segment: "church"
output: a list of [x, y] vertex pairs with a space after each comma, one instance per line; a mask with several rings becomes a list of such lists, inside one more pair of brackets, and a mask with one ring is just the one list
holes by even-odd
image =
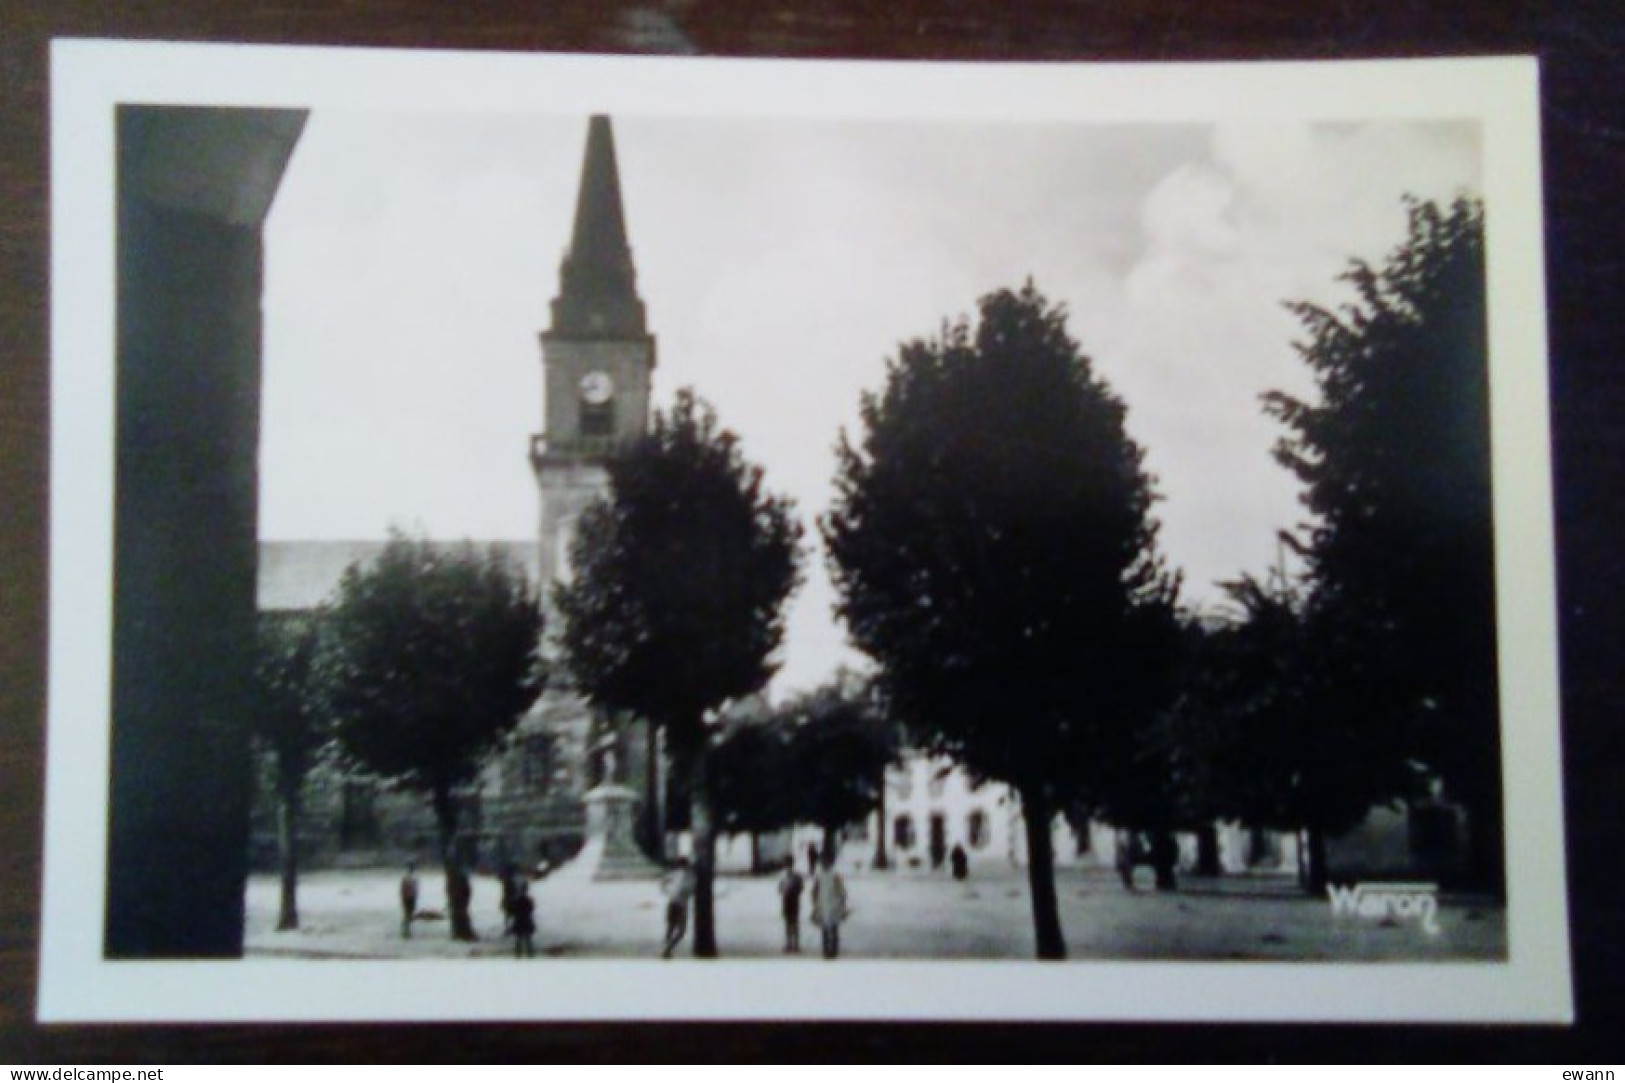
[[[569, 577], [569, 549], [577, 520], [586, 507], [609, 490], [604, 458], [647, 429], [656, 348], [637, 289], [609, 117], [590, 118], [573, 227], [548, 325], [539, 335], [543, 382], [543, 431], [529, 438], [528, 457], [541, 496], [538, 540], [490, 542], [533, 583], [548, 584]], [[588, 831], [589, 795], [607, 788], [626, 791], [642, 851], [664, 854], [664, 791], [658, 735], [637, 720], [605, 717], [572, 691], [567, 674], [554, 665], [548, 687], [475, 786], [459, 796], [459, 859], [474, 867], [558, 865], [576, 856]], [[308, 780], [301, 836], [302, 858], [315, 865], [394, 864], [431, 854], [436, 838], [433, 819], [421, 797], [393, 792], [380, 780], [327, 761]], [[332, 596], [346, 568], [376, 558], [384, 542], [261, 542], [256, 603], [262, 616], [307, 614]], [[259, 869], [275, 865], [275, 812], [269, 784], [261, 784], [253, 807], [251, 859]], [[591, 856], [599, 877], [655, 875], [656, 867], [618, 831], [619, 844]], [[260, 763], [256, 780], [268, 781], [269, 764]]]

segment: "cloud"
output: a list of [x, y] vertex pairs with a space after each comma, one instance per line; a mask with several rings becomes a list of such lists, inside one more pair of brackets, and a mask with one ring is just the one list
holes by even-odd
[[1107, 332], [1102, 364], [1131, 406], [1131, 426], [1148, 448], [1148, 462], [1162, 479], [1165, 550], [1186, 571], [1190, 595], [1198, 600], [1215, 598], [1214, 583], [1244, 570], [1261, 571], [1276, 557], [1276, 532], [1303, 519], [1292, 480], [1268, 456], [1281, 431], [1258, 410], [1258, 395], [1273, 388], [1308, 395], [1313, 384], [1291, 345], [1301, 330], [1282, 302], [1299, 299], [1334, 305], [1350, 297], [1338, 278], [1353, 257], [1378, 262], [1405, 234], [1404, 194], [1443, 200], [1480, 186], [1476, 129], [1465, 125], [1372, 124], [1339, 125], [1279, 124], [1216, 127], [1205, 156], [1172, 169], [1151, 188], [1140, 209], [1142, 250], [1123, 280], [1123, 303]]

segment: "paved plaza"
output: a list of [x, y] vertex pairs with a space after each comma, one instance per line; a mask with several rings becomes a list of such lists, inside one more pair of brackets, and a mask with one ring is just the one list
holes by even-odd
[[[1305, 898], [1289, 877], [1184, 878], [1178, 893], [1126, 892], [1109, 870], [1058, 871], [1057, 896], [1070, 959], [1427, 961], [1500, 958], [1505, 944], [1504, 910], [1498, 905], [1446, 895], [1441, 901], [1437, 936], [1427, 936], [1415, 922], [1334, 916], [1327, 901]], [[277, 877], [253, 876], [247, 892], [247, 954], [252, 957], [437, 959], [512, 955], [512, 941], [502, 937], [498, 881], [487, 876], [475, 879], [472, 912], [479, 943], [453, 943], [443, 917], [415, 922], [411, 940], [401, 938], [397, 871], [324, 871], [307, 874], [300, 882], [301, 929], [277, 933]], [[1032, 919], [1025, 873], [1012, 870], [963, 881], [916, 871], [858, 873], [847, 878], [853, 913], [843, 932], [843, 956], [855, 958], [1032, 959]], [[561, 877], [533, 883], [538, 931], [535, 942], [538, 966], [550, 957], [654, 958], [659, 955], [665, 910], [657, 883], [586, 883]], [[717, 935], [720, 953], [727, 958], [785, 958], [774, 878], [729, 875], [717, 879]], [[438, 871], [420, 872], [422, 909], [444, 911], [444, 889]], [[803, 917], [801, 961], [820, 963], [817, 933]]]

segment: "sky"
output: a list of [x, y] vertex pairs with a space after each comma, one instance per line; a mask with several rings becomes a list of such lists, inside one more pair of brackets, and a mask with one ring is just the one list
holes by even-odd
[[[807, 581], [793, 601], [776, 693], [812, 686], [857, 658], [837, 621], [813, 522], [828, 505], [838, 432], [855, 429], [860, 393], [878, 388], [896, 347], [973, 311], [980, 295], [1027, 280], [1068, 309], [1070, 333], [1128, 406], [1128, 425], [1158, 480], [1162, 547], [1194, 607], [1218, 603], [1217, 583], [1277, 561], [1276, 532], [1303, 520], [1294, 480], [1269, 457], [1281, 430], [1258, 409], [1263, 391], [1312, 392], [1287, 299], [1339, 304], [1350, 297], [1336, 278], [1354, 256], [1377, 262], [1404, 237], [1404, 193], [1440, 200], [1481, 191], [1478, 127], [1465, 123], [1141, 125], [915, 123], [643, 118], [613, 119], [629, 238], [657, 350], [655, 406], [690, 385], [714, 405], [775, 491], [793, 496], [809, 534]], [[392, 525], [444, 540], [535, 538], [540, 511], [526, 447], [543, 420], [540, 343], [571, 227], [587, 122], [584, 116], [375, 114], [317, 110], [308, 123], [266, 224], [265, 359], [261, 457], [260, 536], [278, 540], [383, 538]]]

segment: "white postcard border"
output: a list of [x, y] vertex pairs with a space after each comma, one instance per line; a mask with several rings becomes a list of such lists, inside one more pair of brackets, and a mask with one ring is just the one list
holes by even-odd
[[[995, 1019], [1567, 1022], [1573, 1017], [1562, 823], [1555, 589], [1547, 396], [1536, 64], [1530, 58], [1203, 65], [952, 64], [666, 59], [84, 41], [53, 43], [51, 81], [52, 346], [50, 584], [46, 836], [38, 1012], [42, 1021], [145, 1020]], [[114, 106], [122, 103], [391, 110], [1109, 122], [1251, 119], [1464, 119], [1479, 122], [1484, 139], [1503, 752], [1509, 890], [1505, 963], [1386, 964], [1103, 962], [842, 962], [836, 967], [789, 967], [773, 962], [556, 961], [520, 970], [500, 959], [451, 962], [111, 962], [101, 957], [107, 838], [114, 455]]]

